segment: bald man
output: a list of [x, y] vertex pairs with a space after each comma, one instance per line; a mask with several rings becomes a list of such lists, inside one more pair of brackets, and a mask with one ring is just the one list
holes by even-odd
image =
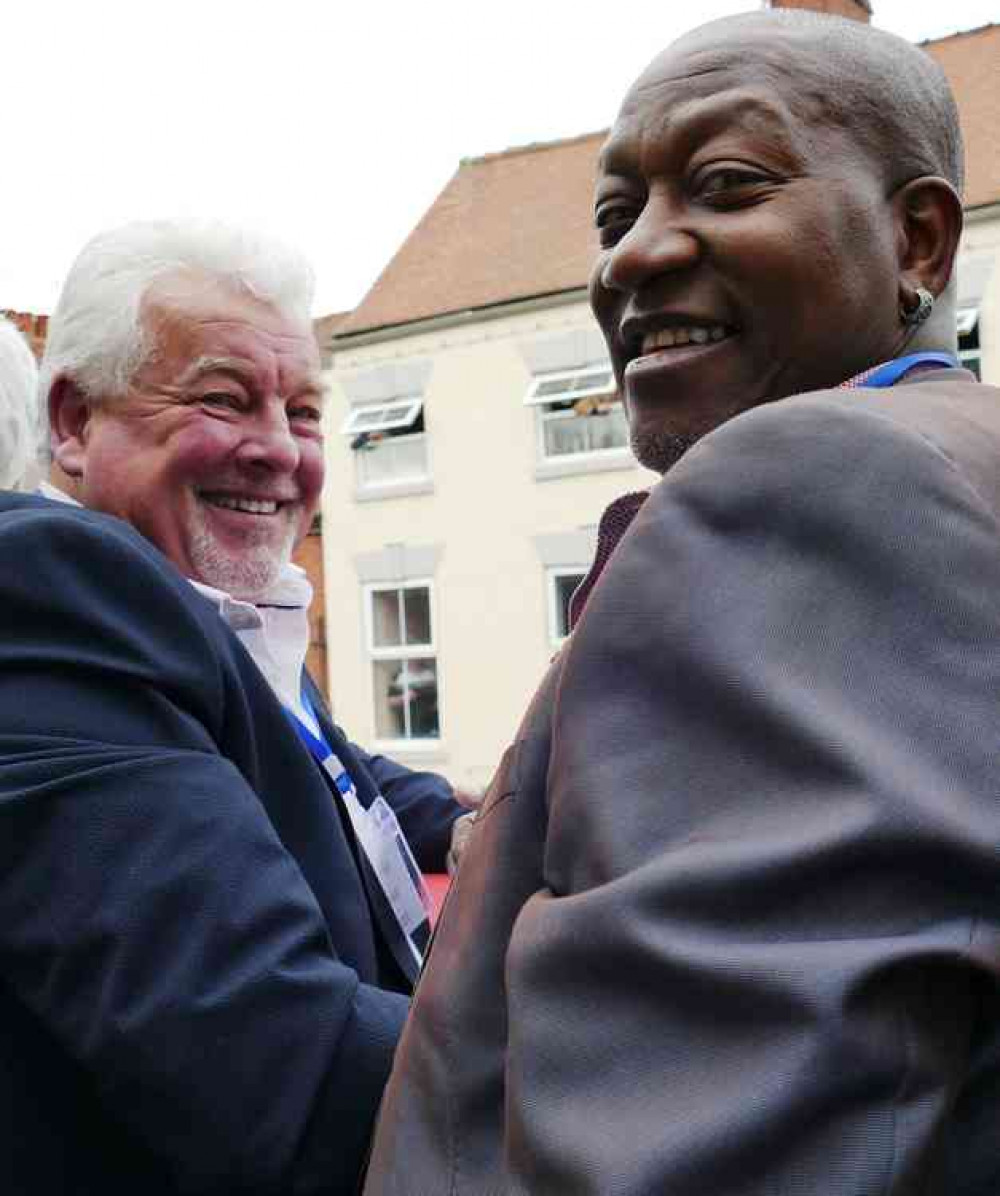
[[524, 1196], [992, 1196], [1000, 1190], [1000, 785], [997, 758], [1000, 664], [1000, 391], [977, 384], [956, 360], [953, 265], [961, 227], [961, 149], [955, 107], [942, 73], [923, 52], [887, 34], [833, 18], [767, 11], [704, 26], [659, 55], [629, 91], [600, 158], [594, 210], [601, 246], [590, 286], [641, 461], [667, 475], [642, 504], [611, 509], [597, 561], [576, 603], [577, 628], [541, 686], [492, 784], [434, 944], [383, 1102], [366, 1191], [370, 1195]]

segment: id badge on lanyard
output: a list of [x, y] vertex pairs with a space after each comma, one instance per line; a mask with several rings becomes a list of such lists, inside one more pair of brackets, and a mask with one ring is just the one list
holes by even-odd
[[[336, 755], [330, 751], [321, 763], [340, 795], [356, 836], [403, 931], [411, 941], [414, 931], [429, 918], [430, 900], [417, 865], [393, 810], [380, 793], [367, 809], [360, 802], [353, 782]], [[422, 956], [414, 943], [414, 952], [419, 963]]]
[[423, 955], [413, 936], [419, 926], [429, 922], [432, 904], [415, 860], [394, 812], [380, 793], [367, 809], [359, 799], [353, 781], [336, 754], [289, 709], [289, 715], [305, 745], [329, 777], [346, 811], [357, 841], [374, 873], [418, 967], [422, 964]]

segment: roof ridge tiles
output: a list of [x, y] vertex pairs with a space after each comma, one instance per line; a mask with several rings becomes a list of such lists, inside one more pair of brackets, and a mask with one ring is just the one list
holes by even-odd
[[605, 128], [585, 133], [549, 140], [532, 142], [509, 147], [502, 150], [488, 152], [484, 154], [464, 157], [460, 159], [460, 167], [495, 161], [501, 159], [552, 150], [607, 136], [609, 129]]
[[943, 42], [953, 40], [958, 38], [976, 35], [990, 29], [1000, 28], [1000, 23], [990, 21], [968, 29], [960, 29], [936, 38], [931, 38], [915, 43], [922, 48], [937, 45]]

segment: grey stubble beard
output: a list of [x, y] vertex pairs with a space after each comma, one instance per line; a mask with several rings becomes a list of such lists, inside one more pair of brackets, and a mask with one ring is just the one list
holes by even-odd
[[190, 557], [198, 573], [198, 579], [239, 599], [252, 602], [260, 599], [276, 582], [281, 571], [290, 561], [295, 541], [295, 527], [291, 521], [287, 521], [283, 540], [276, 544], [270, 532], [257, 543], [250, 542], [243, 551], [238, 552], [221, 547], [207, 524], [200, 509], [196, 514], [191, 536]]

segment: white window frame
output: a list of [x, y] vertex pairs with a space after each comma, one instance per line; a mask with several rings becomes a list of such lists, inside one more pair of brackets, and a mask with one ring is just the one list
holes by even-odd
[[[355, 470], [356, 480], [359, 491], [366, 492], [390, 491], [395, 488], [406, 487], [425, 482], [430, 478], [430, 465], [426, 430], [414, 434], [393, 437], [356, 450]], [[376, 479], [366, 477], [362, 454], [377, 454], [385, 449], [392, 451], [389, 446], [411, 444], [421, 443], [424, 447], [422, 466], [418, 471], [403, 473], [386, 478]]]
[[[403, 581], [365, 583], [363, 587], [365, 638], [370, 688], [370, 706], [375, 743], [405, 752], [440, 749], [443, 738], [441, 728], [441, 677], [436, 635], [437, 616], [433, 581], [429, 578], [416, 578]], [[380, 660], [408, 660], [423, 658], [434, 658], [438, 705], [438, 736], [409, 736], [386, 738], [377, 735], [375, 676], [374, 664]], [[429, 643], [416, 645], [403, 644], [379, 647], [374, 644], [374, 594], [381, 592], [400, 592], [409, 589], [427, 589], [431, 639]]]
[[[429, 447], [426, 430], [400, 434], [402, 430], [411, 427], [421, 415], [424, 403], [422, 397], [406, 396], [387, 403], [360, 405], [351, 410], [341, 428], [342, 436], [371, 436], [376, 438], [360, 445], [354, 450], [357, 493], [365, 495], [391, 494], [427, 483], [431, 477]], [[376, 454], [397, 451], [388, 446], [419, 444], [423, 446], [422, 461], [416, 470], [383, 478], [369, 478], [363, 454]], [[396, 433], [381, 439], [382, 433]]]
[[[614, 401], [622, 412], [621, 399], [616, 394], [616, 387], [612, 367], [608, 361], [570, 370], [551, 371], [537, 374], [530, 385], [524, 400], [525, 406], [536, 408], [536, 457], [541, 466], [564, 466], [573, 462], [585, 466], [589, 462], [613, 461], [618, 457], [627, 458], [630, 454], [628, 442], [607, 448], [557, 454], [547, 452], [546, 431], [549, 424], [571, 419], [601, 418], [601, 415], [581, 415], [571, 409], [556, 408], [554, 404], [573, 403], [582, 399], [615, 396]], [[565, 390], [550, 392], [548, 388], [553, 384], [561, 382], [567, 383]]]
[[[545, 436], [547, 424], [570, 419], [601, 419], [601, 414], [581, 415], [572, 410], [548, 410], [544, 407], [539, 407], [537, 418], [537, 456], [539, 463], [546, 465], [558, 465], [575, 462], [583, 463], [613, 458], [617, 455], [628, 455], [630, 451], [627, 439], [624, 444], [603, 448], [564, 453], [548, 453]], [[616, 404], [621, 405], [621, 399], [615, 399]], [[610, 413], [602, 418], [610, 418]]]
[[581, 582], [586, 576], [588, 571], [588, 566], [554, 566], [546, 569], [546, 577], [549, 639], [554, 648], [559, 648], [564, 644], [569, 635], [569, 628], [564, 636], [559, 634], [559, 619], [558, 580], [567, 577], [579, 577]]
[[[352, 437], [363, 433], [376, 433], [399, 429], [411, 426], [417, 419], [423, 406], [423, 399], [419, 397], [406, 396], [387, 403], [359, 405], [350, 410], [341, 429], [341, 434]], [[393, 417], [392, 412], [402, 407], [402, 413]]]
[[977, 376], [981, 377], [982, 369], [982, 344], [974, 348], [961, 349], [961, 337], [970, 335], [977, 331], [980, 320], [980, 311], [978, 305], [969, 305], [958, 310], [956, 317], [956, 327], [959, 338], [959, 350], [958, 355], [960, 363], [971, 370], [975, 364]]
[[[612, 368], [609, 361], [575, 369], [540, 373], [533, 378], [524, 400], [525, 406], [543, 406], [558, 402], [573, 401], [585, 397], [607, 394], [616, 387]], [[581, 384], [574, 386], [567, 385], [565, 391], [538, 393], [551, 384], [561, 382], [571, 383], [578, 380]]]

